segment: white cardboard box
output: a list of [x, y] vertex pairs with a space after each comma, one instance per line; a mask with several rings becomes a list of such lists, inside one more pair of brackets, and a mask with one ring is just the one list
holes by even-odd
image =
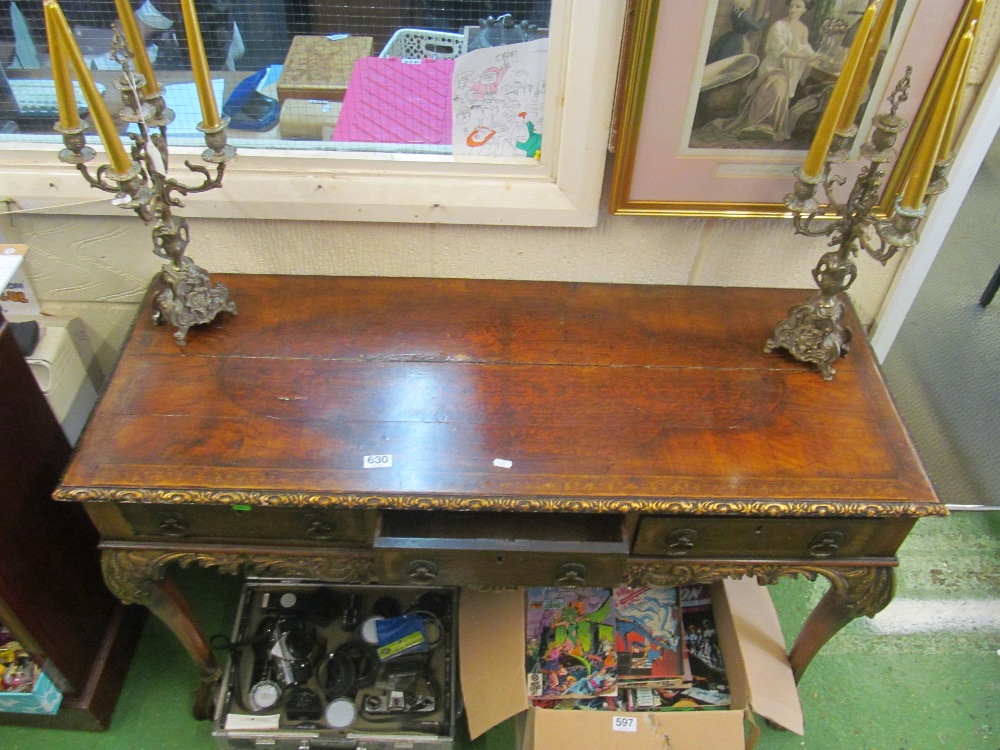
[[[732, 696], [732, 706], [726, 710], [655, 712], [558, 711], [530, 707], [524, 670], [524, 640], [525, 612], [523, 591], [483, 592], [463, 589], [460, 607], [460, 676], [470, 734], [474, 738], [508, 718], [516, 716], [518, 743], [521, 750], [551, 750], [555, 748], [585, 747], [589, 750], [705, 750], [752, 750], [759, 734], [755, 714], [798, 734], [803, 734], [802, 712], [778, 619], [767, 590], [750, 579], [724, 581], [713, 586], [713, 606]], [[636, 718], [624, 723], [620, 718]]]
[[37, 298], [29, 280], [21, 265], [28, 248], [27, 245], [0, 243], [0, 308], [6, 316], [15, 315], [37, 315], [40, 311]]

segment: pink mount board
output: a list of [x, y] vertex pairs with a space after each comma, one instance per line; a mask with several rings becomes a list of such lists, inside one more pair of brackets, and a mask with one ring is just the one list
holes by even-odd
[[369, 57], [359, 59], [355, 64], [343, 103], [343, 108], [333, 133], [333, 141], [412, 144], [431, 144], [450, 145], [452, 140], [452, 84], [453, 60], [409, 60]]

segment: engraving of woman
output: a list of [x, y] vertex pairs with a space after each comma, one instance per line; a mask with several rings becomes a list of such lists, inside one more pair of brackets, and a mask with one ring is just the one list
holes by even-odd
[[800, 19], [812, 5], [812, 0], [786, 0], [786, 16], [774, 22], [767, 33], [763, 58], [757, 70], [756, 77], [750, 83], [734, 117], [717, 119], [709, 123], [695, 136], [700, 145], [743, 139], [784, 141], [789, 139], [797, 119], [796, 114], [790, 112], [789, 103], [817, 54], [808, 42], [809, 29]]
[[749, 32], [761, 32], [766, 22], [765, 18], [755, 19], [751, 11], [751, 0], [734, 0], [733, 7], [730, 13], [731, 30], [725, 33], [715, 42], [711, 45], [706, 60], [706, 64], [749, 52], [746, 36]]

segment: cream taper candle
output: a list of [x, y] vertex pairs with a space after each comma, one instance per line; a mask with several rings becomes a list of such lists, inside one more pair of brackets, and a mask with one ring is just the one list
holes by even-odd
[[863, 16], [856, 35], [822, 116], [801, 172], [808, 178], [814, 179], [821, 176], [834, 132], [850, 86], [852, 82], [875, 17], [876, 5], [870, 5]]
[[[939, 162], [947, 160], [954, 150], [957, 130], [963, 102], [969, 66], [966, 66], [965, 71], [957, 86], [956, 97], [949, 119], [946, 125], [937, 159]], [[982, 15], [984, 0], [972, 0], [965, 30], [970, 31], [975, 35]]]
[[52, 35], [59, 39], [62, 47], [69, 59], [88, 105], [91, 119], [106, 149], [113, 171], [120, 175], [126, 174], [131, 167], [132, 161], [125, 149], [103, 100], [90, 74], [89, 69], [69, 27], [61, 8], [55, 0], [44, 0], [44, 10], [47, 27], [52, 29]]
[[198, 93], [203, 119], [202, 126], [207, 129], [217, 128], [221, 122], [212, 88], [211, 77], [195, 6], [193, 0], [182, 0], [181, 5], [193, 76]]
[[46, 4], [45, 11], [45, 17], [47, 41], [49, 49], [50, 63], [55, 87], [57, 103], [60, 116], [59, 125], [63, 130], [76, 130], [80, 125], [80, 120], [71, 78], [70, 70], [64, 45], [54, 23], [49, 20], [50, 10]]
[[964, 76], [970, 58], [974, 32], [968, 31], [962, 37], [949, 64], [947, 72], [926, 129], [921, 138], [905, 188], [900, 200], [900, 206], [907, 211], [917, 211], [921, 209], [937, 158], [948, 121], [956, 102], [959, 83]]
[[895, 0], [883, 0], [861, 55], [861, 59], [848, 92], [846, 101], [840, 113], [836, 130], [840, 132], [847, 132], [854, 124], [861, 101], [868, 87], [878, 54], [887, 29], [892, 18], [896, 3]]
[[145, 82], [142, 90], [146, 97], [156, 96], [159, 92], [159, 86], [147, 53], [145, 41], [141, 33], [129, 0], [115, 0], [117, 12], [125, 38], [134, 56], [136, 70], [144, 76]]

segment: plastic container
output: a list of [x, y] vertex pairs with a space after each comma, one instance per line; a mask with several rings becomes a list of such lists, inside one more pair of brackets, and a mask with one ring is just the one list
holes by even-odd
[[454, 59], [466, 51], [465, 36], [461, 34], [430, 30], [403, 28], [395, 32], [379, 55], [380, 58], [426, 59]]

